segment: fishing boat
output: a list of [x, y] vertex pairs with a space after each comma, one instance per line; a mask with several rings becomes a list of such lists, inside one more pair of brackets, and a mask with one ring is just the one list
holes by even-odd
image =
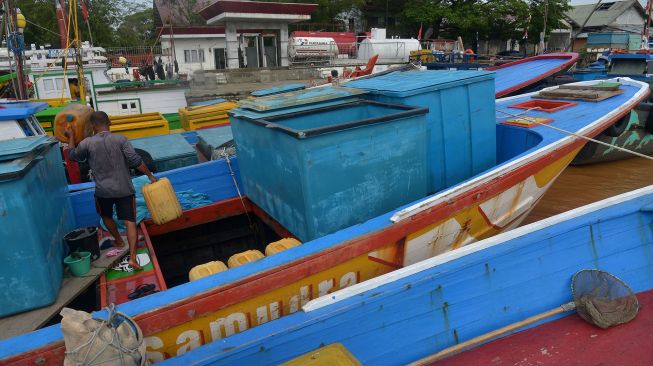
[[[611, 161], [632, 157], [634, 155], [619, 148], [630, 150], [640, 154], [653, 155], [653, 116], [649, 117], [652, 104], [647, 100], [626, 116], [596, 138], [605, 144], [589, 142], [581, 151], [571, 164], [578, 165]], [[650, 63], [653, 59], [653, 55], [645, 52], [639, 53], [613, 53], [608, 56], [609, 64], [607, 71], [607, 77], [627, 77], [644, 82], [652, 85], [653, 81], [648, 72]], [[602, 75], [595, 75], [594, 79], [605, 78], [606, 72]]]
[[[495, 72], [495, 94], [497, 98], [513, 95], [530, 89], [534, 90], [537, 86], [553, 76], [564, 73], [578, 61], [579, 55], [576, 53], [553, 53], [551, 54], [539, 55], [513, 61], [496, 66], [483, 67], [483, 69]], [[438, 67], [426, 64], [427, 69], [440, 69]]]
[[0, 102], [0, 140], [6, 140], [34, 136], [45, 136], [45, 132], [34, 115], [47, 108], [47, 103], [41, 102], [22, 102], [5, 100]]
[[[378, 111], [388, 109], [416, 122], [403, 126], [417, 129], [415, 136], [427, 136], [418, 119], [426, 112], [420, 105], [426, 99], [433, 110], [461, 105], [460, 93], [467, 89], [472, 102], [490, 101], [491, 122], [496, 135], [491, 154], [468, 145], [472, 138], [446, 147], [453, 149], [448, 156], [459, 162], [448, 166], [467, 169], [467, 178], [436, 164], [435, 152], [420, 151], [418, 140], [411, 140], [411, 147], [447, 175], [440, 180], [432, 172], [402, 180], [434, 192], [396, 206], [384, 212], [325, 234], [315, 229], [303, 231], [267, 203], [258, 198], [251, 180], [257, 173], [247, 162], [247, 141], [234, 130], [239, 155], [162, 173], [178, 191], [190, 188], [208, 195], [214, 203], [185, 211], [179, 219], [158, 226], [147, 220], [140, 226], [146, 242], [152, 243], [167, 289], [120, 305], [120, 311], [134, 317], [146, 337], [149, 359], [154, 362], [182, 354], [203, 344], [222, 339], [299, 311], [308, 301], [397, 270], [518, 226], [584, 144], [583, 136], [594, 136], [621, 118], [649, 95], [648, 85], [626, 78], [614, 79], [604, 83], [589, 82], [576, 84], [570, 89], [549, 88], [542, 91], [498, 100], [495, 105], [490, 73], [421, 71], [413, 73], [395, 73], [351, 83], [349, 88], [324, 87], [290, 95], [282, 94], [253, 100], [269, 121], [279, 125], [284, 118], [302, 118], [309, 121], [317, 121], [345, 109]], [[0, 342], [0, 362], [10, 365], [31, 363], [38, 359], [52, 364], [61, 363], [65, 354], [60, 329], [55, 326]], [[187, 270], [210, 260], [224, 260], [245, 250], [264, 250], [267, 244], [276, 240], [295, 237], [303, 244], [189, 283]], [[93, 188], [70, 192], [77, 227], [94, 226], [99, 221], [93, 205]], [[447, 133], [471, 131], [482, 139], [488, 137], [487, 129], [478, 135], [478, 124], [488, 116], [478, 113], [473, 126], [451, 129]], [[470, 124], [469, 108], [456, 108], [447, 123]], [[253, 114], [242, 105], [232, 116], [232, 128], [244, 122], [255, 126], [261, 122], [237, 121]], [[409, 148], [393, 138], [392, 148], [381, 147], [375, 154], [390, 156]], [[576, 93], [597, 96], [593, 101], [564, 99]], [[468, 160], [472, 151], [493, 158], [481, 165], [482, 159]], [[432, 93], [441, 93], [442, 104], [434, 105]], [[273, 116], [269, 106], [288, 106]], [[390, 177], [394, 166], [378, 171]], [[335, 223], [324, 219], [324, 227]], [[274, 164], [262, 161], [258, 167]], [[360, 156], [352, 150], [347, 156]], [[348, 127], [347, 132], [362, 130]]]
[[[176, 80], [121, 81], [113, 80], [107, 72], [106, 59], [102, 54], [104, 50], [97, 47], [86, 46], [81, 48], [83, 64], [83, 71], [88, 89], [88, 97], [94, 108], [116, 116], [141, 114], [155, 112], [160, 113], [171, 118], [178, 113], [178, 109], [186, 106], [185, 94], [188, 88], [187, 82]], [[29, 77], [33, 85], [34, 96], [38, 99], [58, 99], [71, 100], [70, 84], [78, 78], [76, 70], [74, 49], [69, 50], [51, 49], [49, 50], [33, 50], [32, 55], [26, 58], [26, 65], [30, 71]], [[68, 59], [68, 66], [65, 70], [59, 63], [63, 59]]]
[[[622, 119], [607, 129], [595, 139], [603, 143], [601, 144], [591, 141], [587, 143], [570, 164], [575, 165], [580, 165], [612, 161], [633, 157], [635, 155], [629, 151], [650, 156], [653, 156], [653, 115], [651, 112], [653, 104], [649, 102], [643, 102]], [[626, 149], [630, 151], [622, 150]]]
[[577, 62], [579, 57], [578, 53], [552, 53], [525, 58], [497, 66], [487, 68], [486, 70], [496, 72], [496, 97], [498, 98], [522, 92], [528, 89], [536, 88], [538, 84], [542, 82], [548, 78], [565, 72]]
[[[360, 362], [341, 363], [351, 365], [405, 365], [442, 350], [572, 301], [571, 280], [573, 275], [582, 269], [601, 269], [621, 279], [643, 298], [649, 299], [636, 318], [624, 326], [629, 330], [611, 329], [604, 330], [588, 325], [582, 326], [582, 332], [561, 334], [557, 322], [527, 330], [524, 335], [481, 346], [477, 353], [473, 350], [437, 364], [452, 365], [490, 364], [512, 359], [546, 365], [565, 364], [570, 360], [584, 364], [590, 359], [606, 364], [621, 364], [626, 358], [636, 364], [647, 364], [653, 361], [649, 341], [639, 345], [635, 337], [644, 335], [653, 315], [649, 307], [653, 286], [653, 259], [650, 254], [653, 243], [653, 185], [545, 219], [346, 288], [309, 302], [294, 314], [190, 351], [160, 365], [278, 365], [305, 354], [328, 364], [335, 364], [336, 356], [346, 354]], [[599, 347], [587, 347], [597, 335], [602, 339]], [[536, 357], [533, 348], [552, 343], [561, 347], [538, 348]], [[545, 332], [560, 334], [557, 342]], [[549, 321], [572, 313], [568, 312], [543, 321]], [[532, 351], [525, 353], [521, 345]]]

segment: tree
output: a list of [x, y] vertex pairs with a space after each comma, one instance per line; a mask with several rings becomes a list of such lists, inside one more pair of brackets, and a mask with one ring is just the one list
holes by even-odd
[[126, 16], [117, 28], [118, 40], [118, 45], [123, 47], [134, 46], [151, 46], [156, 36], [154, 33], [153, 9], [149, 8]]
[[546, 8], [547, 19], [546, 30], [547, 40], [552, 30], [562, 28], [564, 13], [572, 7], [569, 4], [568, 0], [529, 0], [529, 11], [531, 15], [531, 21], [528, 30], [530, 36], [528, 40], [531, 43], [539, 43], [539, 34], [543, 31], [544, 23], [545, 6]]
[[[116, 31], [117, 27], [121, 24], [122, 20], [126, 14], [133, 13], [134, 9], [134, 5], [126, 0], [85, 0], [89, 14], [89, 23], [93, 40], [95, 45], [100, 45], [104, 47], [108, 47], [117, 46], [122, 35], [119, 36]], [[82, 36], [82, 40], [91, 40], [80, 9], [77, 10], [79, 27]]]
[[545, 1], [547, 2], [546, 11], [547, 17], [546, 34], [550, 34], [551, 30], [561, 28], [564, 12], [570, 8], [568, 0], [413, 0], [405, 3], [402, 13], [405, 22], [415, 27], [421, 24], [426, 28], [432, 27], [434, 31], [432, 38], [444, 37], [449, 38], [455, 38], [460, 35], [465, 39], [474, 39], [477, 33], [484, 38], [505, 40], [512, 39], [520, 40], [527, 28], [529, 36], [528, 41], [532, 43], [539, 43], [539, 34], [544, 26], [544, 19]]
[[172, 10], [171, 14], [175, 18], [171, 19], [160, 19], [164, 26], [170, 22], [175, 25], [179, 26], [198, 25], [206, 25], [206, 20], [199, 15], [199, 11], [212, 3], [208, 0], [162, 0], [161, 3], [166, 7]]
[[403, 12], [404, 18], [409, 21], [433, 28], [433, 38], [444, 36], [448, 38], [455, 38], [459, 36], [465, 37], [475, 35], [476, 32], [483, 28], [485, 23], [484, 19], [489, 16], [485, 11], [486, 4], [478, 0], [419, 0], [406, 3]]
[[[85, 0], [89, 14], [89, 25], [94, 44], [109, 47], [118, 45], [122, 36], [118, 36], [116, 30], [121, 23], [125, 14], [134, 13], [134, 6], [128, 0]], [[25, 16], [29, 23], [24, 33], [26, 42], [41, 45], [51, 44], [56, 47], [60, 39], [56, 13], [55, 2], [51, 0], [18, 0], [17, 5]], [[78, 31], [82, 40], [90, 40], [89, 32], [81, 10], [81, 0], [77, 0]], [[74, 38], [73, 21], [68, 37]], [[66, 12], [70, 12], [69, 6], [65, 8]]]
[[56, 13], [54, 4], [52, 0], [18, 0], [16, 4], [20, 8], [28, 23], [24, 31], [24, 37], [27, 44], [33, 43], [39, 46], [50, 44], [55, 46], [59, 44], [59, 37], [57, 23]]
[[529, 4], [522, 0], [492, 0], [487, 3], [487, 19], [486, 32], [483, 34], [488, 38], [504, 41], [511, 39], [514, 40], [521, 40], [524, 35], [524, 31], [529, 24]]

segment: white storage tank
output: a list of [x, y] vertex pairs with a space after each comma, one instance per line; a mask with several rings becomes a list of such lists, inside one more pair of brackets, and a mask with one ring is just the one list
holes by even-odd
[[366, 60], [377, 54], [379, 55], [379, 60], [394, 62], [409, 62], [410, 51], [415, 51], [420, 49], [420, 44], [418, 40], [414, 39], [398, 39], [364, 39], [359, 46], [358, 59]]
[[336, 58], [339, 52], [336, 42], [333, 38], [327, 37], [290, 37], [288, 41], [288, 55], [291, 60], [299, 59], [318, 58], [329, 58], [331, 57]]

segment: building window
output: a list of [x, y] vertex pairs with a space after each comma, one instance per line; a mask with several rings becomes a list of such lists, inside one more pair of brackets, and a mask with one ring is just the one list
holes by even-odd
[[64, 79], [62, 78], [56, 78], [55, 81], [55, 86], [57, 90], [67, 90], [67, 83], [64, 83]]
[[615, 3], [614, 2], [611, 2], [607, 3], [603, 3], [599, 6], [597, 10], [601, 11], [603, 10], [607, 10], [611, 8]]
[[184, 59], [185, 63], [192, 63], [205, 62], [204, 52], [203, 48], [198, 50], [184, 50]]
[[47, 91], [51, 91], [55, 90], [54, 82], [53, 79], [43, 79], [44, 90]]

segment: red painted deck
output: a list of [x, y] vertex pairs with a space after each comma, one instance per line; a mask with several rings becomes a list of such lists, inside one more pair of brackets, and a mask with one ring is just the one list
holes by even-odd
[[653, 365], [653, 338], [650, 333], [653, 328], [653, 290], [637, 294], [641, 308], [637, 317], [629, 323], [604, 330], [589, 324], [575, 314], [489, 343], [433, 364], [439, 366], [496, 365], [534, 366], [557, 365], [625, 366], [646, 365]]
[[[138, 286], [150, 283], [155, 285], [155, 290], [162, 291], [167, 289], [157, 258], [148, 233], [145, 224], [141, 222], [138, 232], [142, 237], [137, 244], [138, 248], [147, 248], [149, 253], [150, 259], [153, 265], [153, 270], [135, 274], [124, 278], [108, 281], [104, 273], [100, 279], [100, 304], [102, 308], [107, 307], [109, 303], [120, 304], [130, 301], [128, 294], [135, 290]], [[103, 235], [109, 235], [105, 231]]]

